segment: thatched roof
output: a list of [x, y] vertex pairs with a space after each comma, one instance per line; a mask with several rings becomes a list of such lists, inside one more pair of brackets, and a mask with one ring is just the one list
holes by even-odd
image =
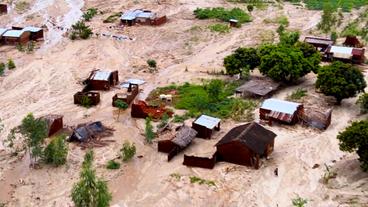
[[236, 127], [229, 131], [216, 145], [217, 146], [218, 146], [229, 143], [233, 141], [239, 141], [255, 152], [259, 154], [263, 154], [265, 152], [267, 144], [273, 141], [276, 136], [276, 134], [255, 122], [251, 123], [250, 123]]
[[304, 110], [305, 112], [302, 118], [303, 122], [309, 126], [312, 127], [320, 129], [328, 129], [326, 128], [330, 125], [332, 113], [332, 109], [322, 110], [323, 109], [311, 108], [305, 108]]
[[265, 96], [274, 91], [277, 90], [280, 85], [280, 84], [275, 82], [269, 78], [261, 77], [253, 77], [252, 79], [248, 81], [244, 84], [236, 89], [236, 92], [239, 93], [243, 93], [243, 95], [258, 96]]
[[184, 148], [189, 145], [196, 136], [197, 135], [197, 131], [190, 127], [186, 126], [181, 126], [179, 130], [175, 136], [171, 141], [177, 145], [182, 148]]

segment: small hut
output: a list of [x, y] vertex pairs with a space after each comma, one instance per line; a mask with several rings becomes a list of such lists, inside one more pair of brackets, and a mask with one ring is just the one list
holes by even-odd
[[166, 16], [162, 16], [158, 17], [157, 14], [149, 10], [135, 9], [137, 10], [132, 10], [124, 12], [120, 18], [121, 24], [129, 26], [132, 26], [138, 23], [138, 24], [145, 25], [160, 25], [166, 22], [167, 20]]
[[135, 98], [138, 94], [139, 92], [139, 88], [138, 84], [133, 84], [129, 83], [129, 87], [128, 88], [124, 88], [126, 91], [122, 93], [118, 93], [113, 96], [112, 101], [112, 105], [116, 108], [115, 101], [120, 100], [124, 102], [129, 105]]
[[196, 119], [192, 124], [192, 128], [196, 130], [198, 133], [197, 137], [201, 138], [210, 139], [214, 131], [214, 130], [219, 131], [220, 129], [220, 125], [221, 119], [205, 115], [202, 115]]
[[358, 48], [362, 47], [362, 45], [358, 38], [355, 36], [347, 36], [343, 44], [345, 46], [350, 47], [354, 47]]
[[192, 141], [196, 136], [197, 135], [197, 131], [185, 125], [180, 127], [177, 133], [173, 139], [169, 140], [163, 140], [158, 142], [158, 151], [161, 152], [168, 153], [168, 161], [169, 161], [176, 155], [183, 150], [188, 146], [189, 146]]
[[268, 78], [255, 77], [236, 89], [236, 95], [240, 95], [242, 97], [252, 97], [254, 98], [267, 97], [269, 96], [280, 87], [280, 83], [274, 82], [272, 79]]
[[50, 137], [62, 129], [63, 129], [63, 116], [61, 115], [50, 114], [45, 116], [40, 117], [40, 119], [45, 121], [47, 125], [48, 137]]
[[334, 44], [334, 41], [329, 38], [315, 37], [305, 37], [304, 42], [308, 43], [314, 46], [317, 50], [321, 52], [325, 52], [328, 47]]
[[44, 37], [44, 33], [43, 29], [38, 27], [29, 26], [24, 28], [21, 30], [28, 32], [30, 32], [30, 40], [31, 40], [35, 41], [39, 39], [43, 39]]
[[4, 33], [2, 34], [2, 38], [4, 43], [10, 45], [25, 44], [29, 42], [30, 34], [29, 32], [20, 30], [8, 30]]
[[301, 118], [304, 124], [308, 126], [322, 130], [326, 130], [330, 124], [331, 122], [332, 113], [332, 109], [328, 109], [324, 111], [321, 109], [314, 108], [310, 107], [306, 107], [304, 110], [305, 112]]
[[260, 115], [260, 119], [266, 121], [267, 121], [271, 126], [273, 121], [289, 124], [294, 124], [298, 122], [299, 118], [300, 115], [303, 114], [303, 105], [299, 103], [292, 102], [276, 99], [266, 99], [263, 103], [259, 110]]
[[92, 139], [97, 139], [99, 138], [111, 136], [113, 134], [113, 130], [104, 126], [100, 121], [99, 121], [91, 123], [83, 124], [82, 124], [76, 127], [73, 132], [71, 136], [69, 137], [68, 141], [86, 142]]
[[93, 70], [95, 71], [92, 71], [89, 77], [85, 82], [86, 86], [87, 85], [84, 91], [95, 90], [110, 90], [111, 87], [117, 85], [119, 80], [118, 75], [118, 71], [112, 71], [114, 72], [98, 70]]
[[0, 14], [7, 14], [7, 4], [0, 4]]
[[100, 93], [96, 92], [76, 92], [78, 93], [74, 94], [74, 104], [80, 105], [88, 103], [93, 106], [98, 104], [100, 101]]
[[254, 122], [236, 127], [229, 131], [216, 145], [217, 149], [216, 153], [217, 157], [217, 161], [223, 161], [241, 165], [251, 166], [258, 169], [260, 165], [259, 161], [261, 157], [268, 157], [273, 151], [274, 145], [274, 141], [276, 134], [260, 125]]

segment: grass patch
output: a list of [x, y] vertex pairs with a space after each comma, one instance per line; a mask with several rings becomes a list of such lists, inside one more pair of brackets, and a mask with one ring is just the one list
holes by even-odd
[[299, 88], [298, 89], [291, 93], [287, 98], [287, 100], [295, 101], [299, 100], [304, 97], [307, 96], [307, 91], [303, 89]]
[[225, 24], [221, 24], [217, 23], [218, 24], [214, 24], [207, 27], [209, 28], [211, 32], [226, 33], [230, 32], [230, 28], [229, 26]]
[[109, 160], [106, 165], [106, 168], [109, 169], [119, 169], [121, 165], [119, 165], [121, 164], [113, 160]]
[[243, 10], [239, 8], [234, 8], [230, 10], [225, 9], [221, 7], [217, 7], [215, 8], [198, 8], [194, 11], [194, 15], [199, 19], [218, 19], [222, 21], [228, 22], [230, 19], [234, 19], [238, 20], [239, 24], [245, 23], [251, 21], [251, 17]]
[[118, 12], [120, 13], [116, 13], [111, 15], [104, 20], [103, 19], [103, 23], [113, 23], [117, 21], [121, 15], [123, 13]]
[[171, 177], [177, 180], [178, 182], [180, 180], [182, 176], [178, 173], [173, 173], [169, 175], [171, 176], [169, 177]]
[[192, 184], [197, 183], [200, 185], [205, 184], [209, 186], [216, 186], [215, 182], [211, 180], [206, 180], [199, 177], [194, 176], [190, 176], [190, 181]]
[[303, 1], [306, 5], [307, 8], [311, 10], [322, 10], [325, 3], [330, 3], [334, 9], [341, 8], [344, 12], [348, 12], [352, 10], [354, 8], [359, 8], [363, 6], [368, 4], [368, 1], [366, 0], [285, 0], [294, 3], [299, 3]]

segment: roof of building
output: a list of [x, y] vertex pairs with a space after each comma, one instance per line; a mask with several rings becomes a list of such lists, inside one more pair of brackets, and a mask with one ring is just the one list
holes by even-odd
[[353, 48], [352, 47], [336, 46], [331, 46], [330, 52], [333, 53], [337, 53], [351, 55], [352, 53]]
[[8, 29], [2, 28], [0, 28], [0, 36], [5, 33]]
[[308, 107], [304, 109], [306, 111], [305, 112], [302, 117], [303, 122], [308, 125], [315, 128], [321, 129], [326, 129], [329, 125], [331, 120], [332, 110], [333, 109], [329, 109], [323, 110], [319, 108], [312, 108]]
[[79, 126], [75, 129], [70, 137], [70, 140], [74, 140], [83, 142], [86, 141], [91, 138], [102, 137], [110, 136], [113, 134], [112, 129], [105, 127], [100, 121], [96, 121], [98, 122], [95, 122], [87, 124], [83, 124]]
[[153, 12], [139, 9], [135, 9], [137, 10], [132, 10], [124, 12], [121, 17], [122, 20], [133, 20], [139, 17], [142, 18], [151, 18], [155, 15], [154, 14]]
[[1, 36], [8, 37], [19, 37], [25, 32], [22, 30], [8, 30]]
[[254, 95], [263, 96], [264, 96], [272, 92], [273, 91], [277, 90], [277, 89], [280, 85], [279, 83], [275, 82], [268, 78], [252, 78], [252, 79], [248, 81], [244, 84], [236, 89], [236, 92], [239, 93], [249, 93]]
[[272, 99], [266, 99], [263, 103], [261, 107], [263, 109], [280, 112], [288, 114], [294, 114], [294, 113], [301, 104], [299, 103], [292, 102], [276, 99]]
[[331, 45], [335, 42], [334, 41], [328, 38], [314, 37], [312, 37], [308, 36], [310, 37], [305, 37], [304, 42], [306, 42], [312, 44], [330, 45]]
[[206, 115], [202, 115], [194, 121], [194, 123], [199, 125], [204, 126], [209, 129], [213, 129], [215, 127], [220, 123], [221, 119], [213, 117], [211, 117]]
[[42, 30], [42, 28], [30, 26], [28, 26], [24, 28], [23, 27], [23, 31], [36, 32], [38, 32]]
[[107, 81], [109, 78], [111, 74], [111, 72], [107, 71], [96, 70], [91, 77], [92, 80], [98, 80]]
[[265, 152], [267, 144], [273, 141], [274, 139], [277, 135], [271, 131], [256, 123], [257, 122], [254, 122], [250, 123], [238, 126], [229, 131], [216, 145], [217, 146], [229, 143], [233, 141], [239, 141], [255, 152], [259, 154], [263, 154]]
[[179, 130], [175, 136], [171, 141], [177, 145], [182, 148], [184, 148], [189, 145], [196, 136], [197, 135], [197, 131], [190, 127], [186, 126], [181, 126]]

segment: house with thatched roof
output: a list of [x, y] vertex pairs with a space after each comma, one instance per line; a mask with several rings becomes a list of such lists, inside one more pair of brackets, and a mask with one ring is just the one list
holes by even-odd
[[237, 95], [243, 97], [252, 97], [256, 98], [269, 96], [280, 87], [280, 83], [274, 82], [272, 79], [264, 77], [253, 77], [253, 78], [242, 85], [235, 90], [236, 94]]
[[332, 109], [323, 110], [318, 108], [313, 107], [306, 107], [304, 110], [303, 116], [301, 116], [302, 122], [304, 124], [313, 128], [316, 128], [322, 130], [326, 130], [330, 124], [331, 122], [332, 113]]

